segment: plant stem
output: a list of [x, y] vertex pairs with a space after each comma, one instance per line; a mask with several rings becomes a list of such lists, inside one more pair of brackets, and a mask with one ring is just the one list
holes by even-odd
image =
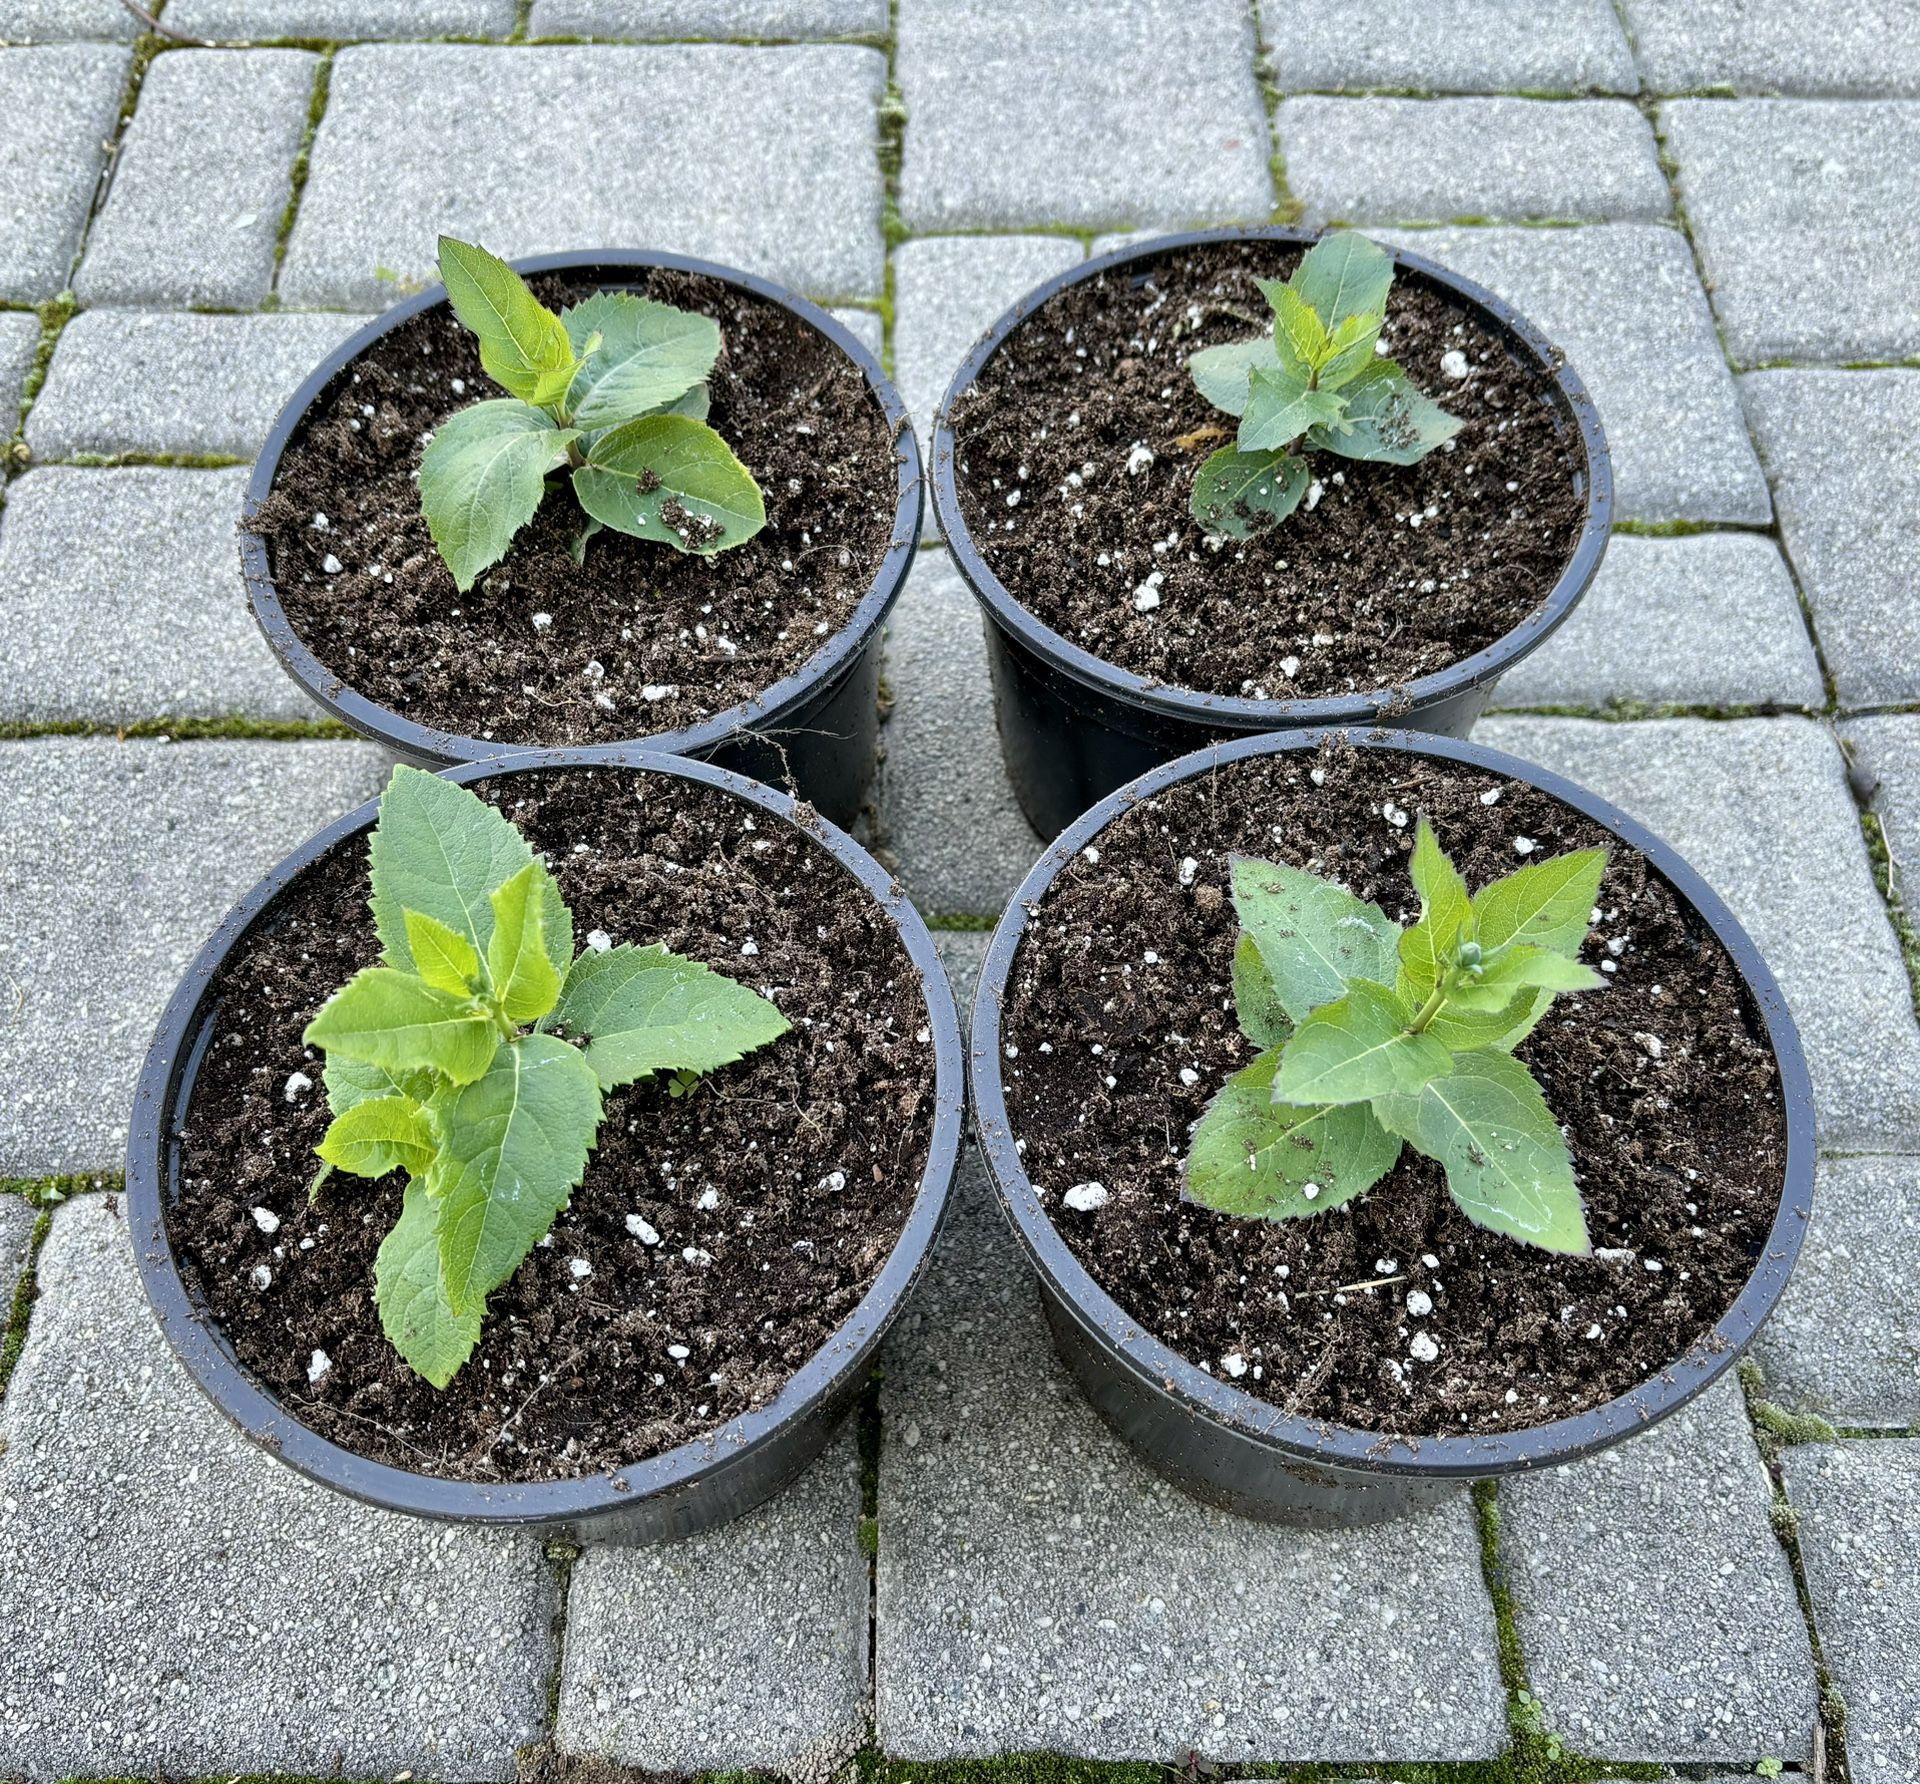
[[1422, 1034], [1440, 1012], [1452, 987], [1453, 970], [1449, 969], [1441, 978], [1430, 996], [1409, 1025], [1407, 1032], [1411, 1034]]

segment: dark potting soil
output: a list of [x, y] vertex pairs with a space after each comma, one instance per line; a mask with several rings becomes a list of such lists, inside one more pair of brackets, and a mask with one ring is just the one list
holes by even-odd
[[[1287, 244], [1235, 240], [1176, 251], [1071, 285], [1025, 319], [993, 356], [954, 416], [959, 503], [977, 549], [1009, 593], [1045, 625], [1106, 661], [1151, 681], [1216, 694], [1274, 700], [1372, 692], [1432, 674], [1490, 645], [1541, 607], [1570, 557], [1584, 521], [1584, 497], [1574, 488], [1574, 441], [1546, 400], [1551, 383], [1438, 286], [1404, 269], [1394, 279], [1381, 341], [1421, 389], [1466, 424], [1456, 438], [1410, 468], [1310, 455], [1320, 494], [1262, 537], [1210, 546], [1188, 507], [1194, 475], [1208, 454], [1231, 443], [1236, 422], [1201, 397], [1186, 367], [1193, 352], [1268, 331], [1272, 315], [1253, 278], [1289, 275], [1302, 251]], [[1465, 376], [1449, 377], [1442, 360], [1462, 354]], [[1141, 612], [1135, 597], [1150, 589], [1158, 603]]]
[[[706, 787], [620, 771], [575, 769], [482, 784], [552, 865], [574, 916], [577, 947], [597, 928], [616, 941], [662, 942], [774, 997], [793, 1029], [678, 1099], [659, 1081], [611, 1092], [585, 1179], [543, 1243], [495, 1295], [479, 1347], [444, 1392], [409, 1372], [384, 1337], [372, 1296], [375, 1250], [399, 1214], [403, 1179], [332, 1178], [312, 1209], [306, 1197], [327, 1120], [319, 1059], [299, 1038], [320, 1003], [379, 951], [368, 912], [365, 839], [348, 842], [300, 878], [229, 960], [218, 981], [216, 1030], [187, 1111], [181, 1197], [167, 1223], [184, 1276], [247, 1366], [306, 1426], [356, 1453], [411, 1470], [462, 1480], [564, 1479], [651, 1457], [768, 1402], [854, 1308], [899, 1239], [927, 1158], [936, 1097], [920, 978], [881, 909], [823, 850], [796, 830]], [[635, 1216], [659, 1236], [649, 1244], [627, 1225]], [[256, 1208], [280, 1222], [264, 1233]], [[316, 1351], [331, 1364], [312, 1380]]]
[[[551, 479], [544, 504], [501, 561], [463, 595], [430, 540], [415, 483], [425, 436], [461, 406], [503, 394], [481, 370], [475, 338], [441, 305], [385, 335], [324, 390], [289, 444], [254, 528], [264, 536], [279, 597], [294, 631], [340, 681], [406, 719], [461, 735], [547, 746], [605, 743], [684, 728], [753, 697], [797, 670], [840, 630], [871, 584], [889, 546], [897, 491], [896, 457], [886, 418], [856, 365], [823, 336], [780, 307], [701, 275], [637, 270], [629, 282], [640, 294], [714, 317], [724, 344], [709, 382], [710, 420], [762, 488], [767, 524], [746, 544], [703, 558], [608, 531], [594, 536], [579, 567], [568, 554], [585, 521], [564, 475]], [[531, 279], [536, 294], [553, 309], [588, 296], [604, 282], [571, 274]]]
[[[1220, 1216], [1180, 1196], [1188, 1129], [1226, 1078], [1256, 1055], [1235, 1024], [1230, 967], [1238, 926], [1227, 888], [1229, 856], [1246, 853], [1326, 874], [1405, 923], [1419, 910], [1407, 864], [1417, 815], [1425, 812], [1471, 887], [1571, 849], [1611, 843], [1603, 829], [1541, 792], [1469, 768], [1332, 745], [1232, 764], [1143, 800], [1058, 875], [1022, 940], [1003, 1006], [1008, 1109], [1028, 1173], [1069, 1247], [1124, 1310], [1192, 1363], [1235, 1379], [1237, 1386], [1299, 1416], [1407, 1435], [1511, 1431], [1597, 1406], [1656, 1375], [1711, 1329], [1747, 1280], [1778, 1205], [1787, 1138], [1776, 1067], [1760, 1017], [1726, 951], [1642, 856], [1615, 841], [1584, 957], [1608, 975], [1606, 989], [1560, 999], [1519, 1050], [1568, 1137], [1595, 1255], [1560, 1257], [1472, 1226], [1447, 1197], [1441, 1167], [1408, 1149], [1382, 1182], [1354, 1202], [1314, 1217], [1273, 1222]], [[1111, 1198], [1090, 1214], [1067, 1209], [1063, 1192], [1091, 1180]], [[1430, 1362], [1410, 1349], [1421, 1334], [1438, 1346]], [[1430, 1297], [1431, 1312], [1416, 1316], [1408, 1295]]]

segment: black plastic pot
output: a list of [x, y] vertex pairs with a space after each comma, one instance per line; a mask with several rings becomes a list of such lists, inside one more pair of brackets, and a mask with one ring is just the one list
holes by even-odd
[[[921, 975], [935, 1059], [937, 1103], [928, 1159], [900, 1241], [853, 1313], [763, 1409], [738, 1416], [694, 1442], [630, 1465], [570, 1481], [481, 1484], [443, 1479], [374, 1462], [318, 1436], [261, 1386], [237, 1360], [224, 1334], [182, 1280], [170, 1244], [166, 1214], [176, 1197], [183, 1119], [219, 1013], [208, 988], [223, 962], [284, 889], [331, 850], [365, 836], [378, 812], [372, 802], [331, 823], [274, 869], [229, 913], [190, 965], [161, 1018], [138, 1081], [126, 1163], [127, 1216], [145, 1289], [170, 1345], [200, 1388], [249, 1441], [313, 1480], [376, 1507], [451, 1522], [505, 1526], [553, 1537], [634, 1545], [679, 1538], [741, 1514], [776, 1493], [818, 1455], [858, 1396], [881, 1338], [923, 1269], [946, 1211], [962, 1132], [965, 1098], [962, 1042], [957, 1012], [930, 934], [889, 874], [845, 834], [810, 817], [803, 827], [881, 906]], [[705, 763], [630, 749], [531, 752], [445, 772], [460, 784], [513, 773], [582, 766], [625, 767], [716, 786], [782, 823], [795, 822], [796, 802], [791, 796]]]
[[1056, 1231], [1028, 1179], [1010, 1126], [1001, 1074], [1001, 1006], [1022, 934], [1056, 874], [1113, 820], [1146, 796], [1246, 757], [1315, 749], [1325, 732], [1296, 732], [1211, 746], [1142, 776], [1087, 811], [1049, 848], [1016, 893], [990, 941], [972, 1014], [970, 1064], [976, 1123], [995, 1185], [1019, 1239], [1038, 1271], [1045, 1310], [1062, 1360], [1101, 1415], [1153, 1468], [1198, 1498], [1250, 1517], [1315, 1527], [1376, 1522], [1458, 1491], [1467, 1482], [1566, 1463], [1629, 1437], [1679, 1408], [1733, 1366], [1777, 1303], [1799, 1252], [1811, 1209], [1816, 1137], [1810, 1081], [1795, 1027], [1774, 976], [1722, 901], [1671, 847], [1612, 805], [1553, 773], [1484, 746], [1404, 731], [1347, 733], [1357, 747], [1402, 751], [1468, 765], [1534, 786], [1602, 825], [1649, 861], [1728, 949], [1761, 1013], [1778, 1068], [1789, 1139], [1778, 1210], [1743, 1291], [1712, 1331], [1653, 1378], [1601, 1407], [1535, 1427], [1500, 1435], [1400, 1436], [1292, 1416], [1194, 1365], [1140, 1327], [1094, 1280]]
[[[511, 262], [520, 274], [588, 273], [615, 289], [639, 272], [661, 267], [715, 277], [790, 311], [857, 364], [884, 416], [895, 447], [897, 473], [891, 539], [870, 585], [845, 625], [793, 674], [697, 725], [613, 744], [582, 747], [575, 752], [603, 759], [631, 746], [707, 759], [763, 781], [790, 786], [835, 823], [849, 824], [860, 808], [874, 768], [878, 728], [879, 639], [882, 623], [902, 587], [919, 539], [923, 501], [920, 455], [902, 400], [876, 358], [835, 317], [796, 294], [749, 273], [693, 257], [647, 251], [603, 250], [532, 257]], [[241, 531], [242, 568], [254, 616], [281, 665], [319, 706], [408, 762], [430, 769], [505, 758], [538, 746], [527, 742], [484, 739], [421, 725], [371, 701], [316, 658], [294, 629], [281, 605], [263, 538]], [[283, 451], [309, 408], [334, 377], [388, 332], [447, 300], [438, 283], [365, 325], [329, 354], [297, 390], [275, 423], [249, 479], [243, 513], [247, 525], [270, 494]]]
[[1068, 286], [1126, 266], [1144, 284], [1154, 260], [1199, 244], [1249, 239], [1304, 246], [1318, 238], [1310, 231], [1264, 227], [1213, 229], [1163, 237], [1091, 260], [1041, 283], [998, 320], [962, 362], [936, 417], [930, 461], [936, 516], [955, 561], [985, 611], [988, 655], [1002, 755], [1021, 808], [1040, 835], [1055, 836], [1093, 801], [1154, 766], [1224, 738], [1296, 727], [1363, 725], [1383, 720], [1425, 732], [1464, 737], [1486, 705], [1502, 674], [1543, 642], [1565, 619], [1592, 581], [1608, 545], [1614, 500], [1610, 461], [1598, 414], [1582, 382], [1538, 329], [1494, 294], [1405, 249], [1387, 248], [1398, 267], [1442, 288], [1463, 308], [1473, 309], [1518, 359], [1535, 367], [1575, 462], [1574, 478], [1587, 506], [1582, 530], [1569, 563], [1527, 620], [1493, 644], [1445, 669], [1396, 687], [1349, 695], [1274, 701], [1204, 693], [1156, 683], [1096, 656], [1039, 621], [986, 565], [960, 508], [952, 415], [994, 354], [1028, 316]]

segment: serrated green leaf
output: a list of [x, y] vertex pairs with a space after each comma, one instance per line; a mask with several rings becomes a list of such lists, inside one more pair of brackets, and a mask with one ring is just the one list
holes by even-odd
[[1376, 358], [1337, 393], [1344, 402], [1344, 430], [1318, 427], [1308, 443], [1351, 459], [1400, 465], [1412, 465], [1459, 432], [1463, 424], [1421, 393], [1394, 362]]
[[486, 1075], [462, 1089], [446, 1108], [444, 1142], [435, 1167], [441, 1276], [450, 1310], [462, 1320], [484, 1311], [486, 1297], [512, 1274], [549, 1227], [583, 1175], [601, 1115], [600, 1085], [580, 1051], [549, 1035], [533, 1034], [499, 1048]]
[[520, 276], [506, 263], [478, 247], [444, 235], [439, 238], [439, 269], [456, 316], [478, 339], [484, 370], [503, 388], [528, 403], [551, 402], [564, 390], [573, 365], [573, 351], [561, 320], [537, 301]]
[[454, 1315], [441, 1282], [438, 1231], [439, 1210], [417, 1178], [407, 1185], [400, 1218], [379, 1247], [375, 1262], [375, 1297], [383, 1328], [393, 1346], [413, 1370], [437, 1389], [443, 1389], [471, 1354], [481, 1334], [482, 1314], [476, 1310], [464, 1318]]
[[633, 536], [665, 543], [685, 552], [706, 555], [741, 544], [760, 530], [765, 519], [763, 498], [751, 475], [712, 428], [687, 416], [654, 415], [618, 427], [594, 440], [589, 463], [573, 472], [574, 489], [583, 509], [606, 526]]
[[1392, 973], [1399, 928], [1383, 911], [1335, 884], [1295, 868], [1250, 857], [1235, 857], [1231, 864], [1231, 891], [1241, 927], [1253, 937], [1282, 1007], [1295, 1022], [1303, 1021], [1313, 1010], [1342, 996], [1352, 980], [1384, 981]]
[[1383, 316], [1395, 268], [1390, 255], [1363, 236], [1347, 230], [1324, 235], [1305, 256], [1290, 278], [1289, 284], [1316, 312], [1327, 331], [1334, 331], [1349, 315]]
[[1412, 879], [1421, 901], [1420, 919], [1402, 934], [1398, 946], [1399, 961], [1413, 988], [1415, 1007], [1430, 995], [1451, 956], [1461, 923], [1471, 911], [1471, 899], [1464, 881], [1442, 849], [1425, 815], [1418, 820], [1410, 866]]
[[1532, 993], [1532, 1003], [1521, 1010], [1512, 1026], [1503, 1031], [1491, 1044], [1504, 1052], [1511, 1054], [1537, 1026], [1553, 1003], [1554, 993], [1541, 990]]
[[1280, 1054], [1275, 1048], [1226, 1081], [1194, 1128], [1185, 1174], [1186, 1198], [1222, 1214], [1277, 1219], [1309, 1215], [1338, 1207], [1365, 1192], [1391, 1168], [1401, 1149], [1401, 1139], [1384, 1132], [1365, 1104], [1340, 1107], [1298, 1108], [1273, 1103], [1271, 1093]]
[[326, 1163], [356, 1176], [378, 1178], [397, 1168], [424, 1173], [432, 1159], [437, 1142], [423, 1107], [411, 1098], [395, 1095], [363, 1100], [335, 1118], [316, 1150]]
[[1490, 952], [1511, 943], [1528, 943], [1569, 956], [1576, 954], [1587, 933], [1608, 858], [1606, 849], [1594, 848], [1568, 852], [1541, 863], [1525, 866], [1481, 889], [1473, 901], [1480, 942]]
[[1385, 985], [1362, 979], [1352, 982], [1345, 996], [1312, 1012], [1298, 1027], [1284, 1049], [1273, 1092], [1277, 1102], [1308, 1105], [1357, 1103], [1396, 1093], [1412, 1093], [1430, 1079], [1447, 1071], [1451, 1057], [1448, 1048], [1429, 1033], [1413, 1034], [1406, 1031], [1412, 1012]]
[[366, 1101], [389, 1096], [403, 1097], [424, 1104], [439, 1082], [432, 1073], [423, 1069], [394, 1070], [337, 1055], [326, 1059], [323, 1071], [323, 1084], [330, 1110], [336, 1117]]
[[1250, 378], [1250, 398], [1241, 420], [1236, 444], [1242, 453], [1271, 452], [1288, 446], [1312, 429], [1337, 430], [1343, 425], [1347, 407], [1341, 394], [1311, 387], [1282, 368], [1255, 371]]
[[1281, 1003], [1252, 934], [1243, 931], [1238, 939], [1232, 969], [1236, 1015], [1243, 1034], [1260, 1048], [1276, 1048], [1291, 1035], [1293, 1026]]
[[585, 952], [571, 965], [550, 1022], [571, 1035], [590, 1037], [584, 1057], [608, 1090], [660, 1071], [708, 1072], [733, 1062], [786, 1033], [791, 1025], [770, 1000], [698, 961], [676, 956], [658, 944], [644, 949], [626, 943], [604, 952]]
[[518, 1024], [535, 1021], [554, 1007], [562, 979], [546, 949], [543, 912], [558, 895], [548, 871], [537, 860], [531, 861], [489, 895], [495, 923], [488, 944], [488, 970], [494, 996], [507, 1017]]
[[1378, 360], [1376, 348], [1383, 320], [1377, 313], [1345, 317], [1329, 336], [1324, 356], [1318, 367], [1318, 382], [1322, 389], [1337, 390], [1351, 383]]
[[[1504, 1003], [1471, 1008], [1452, 995], [1429, 1023], [1426, 1031], [1454, 1052], [1497, 1044], [1527, 1015], [1534, 992], [1523, 989], [1507, 991]], [[1403, 969], [1396, 981], [1396, 994], [1408, 1008], [1419, 1009], [1431, 992], [1420, 992]]]
[[[397, 766], [381, 798], [379, 818], [369, 844], [374, 923], [388, 963], [403, 970], [417, 970], [404, 919], [407, 910], [431, 916], [466, 939], [483, 957], [494, 927], [491, 893], [534, 859], [531, 850], [514, 826], [494, 807], [467, 788], [433, 774], [403, 765]], [[552, 886], [543, 911], [545, 943], [556, 971], [564, 974], [572, 954], [572, 923], [556, 886]]]
[[515, 398], [483, 400], [454, 414], [439, 427], [423, 452], [419, 477], [422, 511], [434, 542], [460, 590], [467, 591], [482, 572], [503, 557], [516, 534], [537, 512], [544, 493], [546, 475], [565, 463], [576, 430], [557, 428], [543, 410]]
[[437, 990], [412, 974], [384, 966], [363, 969], [324, 1004], [302, 1035], [306, 1044], [398, 1073], [426, 1067], [457, 1083], [471, 1083], [486, 1071], [500, 1037], [489, 1015], [470, 1000]]
[[1282, 451], [1248, 453], [1231, 446], [1211, 454], [1197, 472], [1189, 500], [1190, 515], [1208, 531], [1234, 538], [1248, 538], [1266, 532], [1294, 511], [1308, 487], [1308, 471], [1304, 460]]
[[467, 996], [484, 987], [479, 956], [468, 939], [429, 914], [409, 910], [402, 913], [414, 971], [429, 985], [458, 996]]
[[1303, 384], [1310, 383], [1331, 350], [1329, 330], [1309, 303], [1291, 286], [1278, 281], [1260, 280], [1259, 285], [1275, 313], [1274, 339], [1280, 371]]
[[[566, 394], [573, 423], [584, 429], [610, 428], [676, 404], [703, 383], [721, 350], [720, 330], [711, 318], [625, 292], [601, 291], [562, 312], [562, 321], [580, 363]], [[597, 336], [598, 342], [589, 352], [586, 344]]]
[[1198, 351], [1189, 357], [1188, 368], [1197, 388], [1210, 404], [1237, 418], [1244, 413], [1250, 396], [1249, 377], [1255, 369], [1274, 369], [1279, 363], [1272, 335], [1262, 335], [1250, 340], [1228, 343]]
[[1555, 1252], [1585, 1254], [1590, 1245], [1568, 1149], [1535, 1081], [1524, 1066], [1503, 1051], [1483, 1050], [1455, 1055], [1448, 1072], [1434, 1076], [1414, 1094], [1394, 1094], [1373, 1105], [1383, 1125], [1444, 1166], [1450, 1194], [1470, 1220], [1483, 1227]]
[[1534, 944], [1512, 943], [1487, 957], [1480, 980], [1462, 985], [1448, 1000], [1474, 1010], [1504, 1007], [1518, 990], [1544, 989], [1556, 993], [1599, 989], [1606, 981], [1584, 964], [1561, 953]]

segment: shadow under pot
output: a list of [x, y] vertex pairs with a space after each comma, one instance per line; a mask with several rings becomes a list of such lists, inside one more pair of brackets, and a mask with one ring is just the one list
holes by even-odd
[[[441, 1389], [403, 1362], [376, 1301], [375, 1256], [414, 1195], [404, 1168], [376, 1177], [335, 1173], [309, 1198], [335, 1092], [335, 1052], [303, 1044], [303, 1032], [332, 993], [381, 955], [367, 896], [372, 803], [342, 818], [290, 856], [230, 913], [190, 967], [161, 1020], [139, 1080], [127, 1158], [128, 1216], [144, 1287], [169, 1342], [197, 1384], [246, 1438], [303, 1475], [373, 1506], [429, 1518], [631, 1545], [673, 1539], [741, 1514], [775, 1493], [821, 1452], [864, 1387], [877, 1346], [925, 1263], [950, 1195], [965, 1101], [959, 1022], [927, 929], [875, 861], [788, 796], [703, 763], [633, 751], [610, 758], [533, 752], [417, 780], [470, 786], [547, 861], [572, 916], [576, 963], [657, 941], [773, 1003], [785, 1032], [691, 1081], [665, 1069], [607, 1090], [586, 1166], [547, 1233], [487, 1299], [475, 1346]], [[499, 1049], [577, 1045], [564, 997], [550, 1023]], [[673, 1016], [671, 992], [632, 1028], [639, 1046]], [[527, 1182], [522, 1143], [505, 1130], [497, 1145]]]
[[919, 453], [901, 401], [876, 358], [832, 315], [767, 280], [698, 259], [662, 253], [602, 250], [513, 261], [539, 300], [557, 312], [601, 292], [629, 292], [708, 317], [720, 327], [720, 354], [706, 382], [707, 418], [757, 482], [766, 523], [745, 542], [705, 556], [605, 529], [578, 546], [585, 522], [563, 469], [502, 559], [462, 592], [426, 528], [418, 481], [425, 438], [474, 401], [505, 395], [482, 371], [478, 347], [437, 283], [353, 334], [302, 384], [277, 421], [247, 485], [241, 559], [254, 616], [283, 667], [322, 708], [406, 761], [429, 768], [493, 760], [531, 747], [602, 751], [628, 744], [706, 759], [797, 792], [842, 825], [860, 810], [878, 745], [879, 632], [913, 557], [922, 509]]
[[1261, 228], [1180, 234], [1110, 253], [1045, 282], [1003, 315], [961, 364], [936, 420], [930, 465], [939, 527], [983, 609], [1001, 749], [1019, 803], [1038, 832], [1052, 837], [1095, 800], [1156, 765], [1217, 740], [1287, 728], [1383, 722], [1465, 736], [1504, 672], [1545, 640], [1584, 594], [1603, 558], [1611, 523], [1612, 477], [1600, 420], [1580, 379], [1534, 326], [1489, 291], [1396, 247], [1379, 348], [1460, 425], [1457, 433], [1412, 465], [1361, 460], [1306, 446], [1297, 507], [1267, 530], [1225, 539], [1190, 511], [1200, 467], [1234, 441], [1238, 422], [1199, 390], [1187, 362], [1197, 352], [1270, 336], [1276, 318], [1257, 281], [1292, 277], [1316, 238], [1294, 229]]
[[[1810, 1085], [1796, 1033], [1774, 977], [1720, 900], [1671, 848], [1601, 799], [1520, 760], [1464, 742], [1379, 731], [1296, 733], [1213, 746], [1141, 777], [1071, 825], [1023, 883], [989, 944], [971, 1022], [976, 1121], [997, 1191], [1033, 1264], [1060, 1356], [1094, 1406], [1152, 1467], [1200, 1499], [1255, 1518], [1310, 1525], [1355, 1525], [1404, 1513], [1480, 1479], [1569, 1462], [1648, 1428], [1729, 1371], [1781, 1297], [1809, 1216], [1815, 1149]], [[1365, 1003], [1348, 982], [1302, 995], [1293, 943], [1319, 920], [1247, 913], [1312, 876], [1380, 975], [1400, 994], [1394, 936], [1423, 912], [1410, 861], [1424, 821], [1476, 896], [1524, 862], [1587, 859], [1562, 944], [1588, 990], [1553, 995], [1530, 1033], [1443, 1057], [1465, 1035], [1432, 1022], [1447, 1047], [1388, 1099], [1342, 1109], [1368, 1132], [1270, 1100], [1318, 1069], [1299, 1047], [1329, 992]], [[1241, 955], [1256, 930], [1254, 963], [1282, 961], [1307, 1015], [1259, 1008], [1262, 980]], [[1556, 869], [1475, 906], [1487, 948]]]

